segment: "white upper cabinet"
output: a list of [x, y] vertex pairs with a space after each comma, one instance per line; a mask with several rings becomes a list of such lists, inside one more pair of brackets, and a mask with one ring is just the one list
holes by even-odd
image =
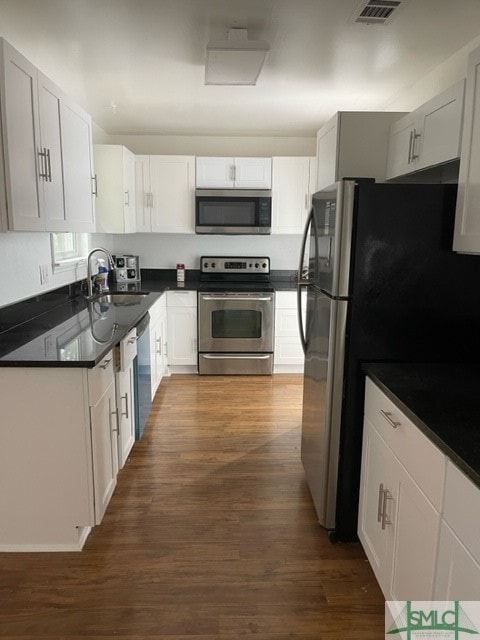
[[311, 197], [315, 180], [315, 158], [303, 157], [273, 157], [272, 162], [272, 233], [283, 234], [302, 234], [311, 202]]
[[121, 145], [94, 145], [94, 164], [97, 181], [96, 190], [96, 231], [102, 233], [134, 233], [136, 229], [135, 186], [135, 156], [130, 150]]
[[201, 188], [234, 188], [257, 189], [272, 189], [272, 159], [264, 157], [239, 158], [225, 157], [196, 157], [196, 187]]
[[66, 223], [64, 193], [64, 180], [62, 164], [61, 110], [61, 97], [59, 89], [43, 74], [38, 73], [38, 90], [39, 116], [41, 137], [38, 155], [40, 165], [39, 178], [39, 186], [40, 192], [43, 196], [43, 202], [45, 214], [45, 225], [47, 229], [66, 230]]
[[92, 148], [90, 116], [74, 104], [47, 78], [2, 38], [0, 44], [1, 56], [0, 73], [2, 138], [5, 182], [0, 191], [5, 193], [1, 208], [4, 212], [2, 229], [33, 231], [94, 231], [94, 206], [92, 192]]
[[453, 245], [454, 251], [470, 253], [480, 253], [480, 47], [469, 55], [465, 100], [465, 109], [459, 177], [455, 229]]
[[93, 150], [91, 116], [70, 100], [63, 100], [61, 106], [62, 146], [63, 169], [64, 175], [66, 230], [70, 232], [95, 232], [95, 209], [93, 185]]
[[194, 233], [194, 222], [195, 160], [193, 156], [136, 156], [136, 192], [137, 214], [137, 232], [188, 233]]
[[444, 163], [455, 159], [460, 156], [465, 84], [462, 80], [433, 98], [414, 111], [401, 118], [391, 126], [387, 165], [387, 179], [393, 178]]
[[339, 112], [317, 132], [317, 183], [312, 191], [321, 190], [330, 186], [336, 181], [349, 177], [366, 177], [373, 178], [380, 182], [385, 181], [389, 129], [390, 125], [404, 113], [384, 112]]
[[37, 69], [6, 42], [1, 41], [3, 59], [1, 65], [2, 79], [0, 95], [5, 171], [5, 186], [8, 217], [8, 227], [13, 230], [45, 231], [44, 209], [40, 173], [45, 171], [45, 159], [37, 154], [41, 152], [37, 81]]

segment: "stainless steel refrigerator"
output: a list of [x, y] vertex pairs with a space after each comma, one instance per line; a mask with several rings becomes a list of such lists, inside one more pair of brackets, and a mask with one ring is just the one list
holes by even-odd
[[[363, 419], [364, 376], [361, 369], [362, 362], [408, 361], [413, 362], [480, 361], [480, 337], [476, 327], [480, 319], [480, 256], [459, 255], [451, 252], [457, 185], [376, 184], [372, 181], [345, 180], [314, 195], [302, 243], [299, 273], [308, 264], [308, 276], [299, 283], [299, 323], [305, 358], [301, 455], [308, 484], [320, 523], [331, 531], [333, 540], [354, 540], [356, 535]], [[301, 292], [305, 287], [307, 291], [307, 311], [304, 323], [301, 314]]]

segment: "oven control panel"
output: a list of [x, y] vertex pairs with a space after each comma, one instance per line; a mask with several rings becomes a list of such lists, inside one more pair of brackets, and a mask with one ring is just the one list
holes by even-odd
[[201, 259], [201, 273], [246, 274], [270, 274], [270, 259], [267, 257], [231, 257], [203, 256]]

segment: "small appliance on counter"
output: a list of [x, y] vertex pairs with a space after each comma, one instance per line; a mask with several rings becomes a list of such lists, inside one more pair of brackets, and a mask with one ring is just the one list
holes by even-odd
[[112, 277], [114, 282], [121, 283], [129, 283], [140, 282], [141, 279], [139, 263], [139, 256], [129, 255], [113, 255], [114, 267], [112, 270]]

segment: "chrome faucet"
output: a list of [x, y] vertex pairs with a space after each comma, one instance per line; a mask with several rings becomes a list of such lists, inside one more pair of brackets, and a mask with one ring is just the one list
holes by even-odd
[[91, 265], [91, 259], [92, 255], [98, 252], [102, 252], [106, 257], [109, 263], [110, 269], [113, 269], [115, 266], [111, 253], [106, 249], [101, 247], [97, 247], [90, 250], [90, 251], [87, 257], [87, 300], [91, 300], [93, 296], [93, 286], [92, 279], [93, 277]]

